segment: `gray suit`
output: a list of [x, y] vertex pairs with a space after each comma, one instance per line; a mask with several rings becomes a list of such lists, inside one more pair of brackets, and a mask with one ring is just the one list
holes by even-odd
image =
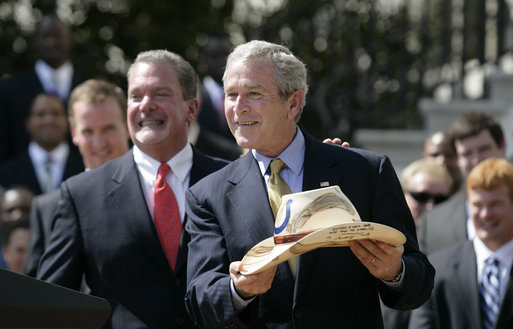
[[[430, 259], [436, 270], [435, 285], [429, 300], [418, 309], [412, 312], [409, 329], [482, 329], [482, 324], [477, 277], [477, 268], [475, 252], [472, 241], [467, 241], [433, 254]], [[510, 274], [508, 285], [502, 303], [495, 329], [513, 329], [513, 281]]]
[[468, 240], [467, 225], [466, 196], [465, 188], [463, 183], [463, 187], [458, 190], [450, 199], [429, 211], [425, 212], [422, 216], [422, 223], [419, 232], [419, 245], [422, 251], [428, 255], [436, 251], [455, 244], [461, 242]]
[[24, 270], [24, 274], [34, 277], [36, 276], [39, 261], [44, 251], [48, 244], [55, 212], [59, 201], [61, 197], [61, 193], [59, 189], [34, 197], [31, 208], [30, 219], [30, 232], [29, 247]]
[[[107, 299], [112, 307], [112, 313], [104, 328], [132, 329], [147, 328], [158, 329], [176, 326], [182, 328], [195, 328], [186, 313], [184, 302], [186, 279], [187, 234], [183, 233], [175, 270], [171, 269], [163, 251], [143, 194], [137, 168], [133, 158], [133, 152], [129, 151], [125, 155], [104, 164], [100, 168], [77, 175], [64, 182], [61, 187], [62, 200], [59, 204], [49, 244], [43, 255], [38, 272], [38, 278], [60, 285], [78, 290], [84, 273], [92, 294]], [[200, 152], [194, 150], [190, 179], [190, 185], [208, 174], [224, 166], [226, 162], [208, 157]]]

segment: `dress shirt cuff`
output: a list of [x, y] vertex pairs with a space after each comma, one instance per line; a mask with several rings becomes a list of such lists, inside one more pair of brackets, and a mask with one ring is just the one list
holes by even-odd
[[236, 313], [238, 313], [242, 311], [246, 306], [256, 298], [256, 296], [248, 300], [245, 300], [239, 296], [234, 287], [233, 280], [230, 279], [230, 288], [231, 292], [232, 300]]
[[404, 286], [405, 270], [405, 264], [403, 259], [402, 262], [402, 271], [399, 275], [400, 279], [396, 281], [395, 280], [391, 281], [389, 281], [381, 279], [382, 282], [387, 286], [391, 288], [401, 288]]

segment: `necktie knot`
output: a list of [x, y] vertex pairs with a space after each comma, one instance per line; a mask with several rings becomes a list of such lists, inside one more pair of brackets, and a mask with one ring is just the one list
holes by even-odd
[[278, 158], [271, 161], [270, 166], [271, 174], [278, 174], [285, 165], [285, 163], [280, 159]]
[[166, 163], [162, 163], [159, 167], [157, 174], [157, 178], [155, 184], [155, 189], [161, 189], [165, 188], [166, 184], [166, 176], [170, 169], [170, 166]]

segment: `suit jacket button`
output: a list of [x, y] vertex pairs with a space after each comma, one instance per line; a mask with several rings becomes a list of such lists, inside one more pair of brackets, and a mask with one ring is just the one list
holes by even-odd
[[301, 318], [303, 316], [303, 312], [304, 311], [298, 309], [294, 310], [294, 316], [297, 318]]

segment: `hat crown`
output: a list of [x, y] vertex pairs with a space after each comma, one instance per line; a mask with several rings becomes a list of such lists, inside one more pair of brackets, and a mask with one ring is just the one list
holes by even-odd
[[281, 236], [299, 234], [311, 232], [336, 225], [357, 222], [361, 222], [359, 215], [351, 202], [342, 192], [338, 186], [331, 186], [329, 187], [292, 194], [283, 195], [275, 223], [275, 235]]

